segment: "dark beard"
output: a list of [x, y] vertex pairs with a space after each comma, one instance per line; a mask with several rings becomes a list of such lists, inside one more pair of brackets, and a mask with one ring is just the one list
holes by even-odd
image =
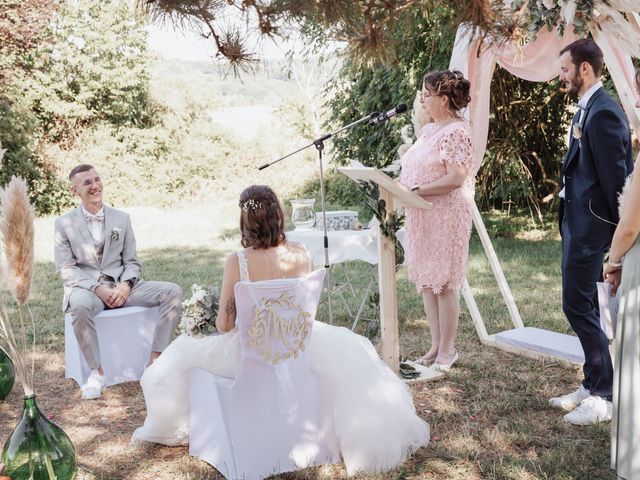
[[572, 86], [568, 91], [569, 94], [577, 97], [579, 92], [584, 84], [584, 80], [578, 72], [576, 76], [572, 81]]

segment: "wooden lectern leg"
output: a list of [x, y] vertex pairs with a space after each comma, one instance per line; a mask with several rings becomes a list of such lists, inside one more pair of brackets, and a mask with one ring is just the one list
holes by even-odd
[[[397, 307], [396, 271], [395, 248], [391, 240], [378, 230], [378, 273], [380, 297], [380, 313], [382, 358], [395, 373], [399, 372], [399, 343]], [[381, 188], [379, 192], [379, 198], [385, 201], [387, 212], [393, 211], [393, 197], [391, 193]]]
[[[378, 274], [380, 298], [380, 313], [382, 358], [394, 372], [399, 373], [399, 343], [397, 309], [395, 250], [393, 243], [378, 230]], [[340, 167], [339, 171], [354, 180], [360, 182], [371, 182], [378, 186], [379, 200], [385, 200], [387, 215], [394, 210], [394, 198], [404, 206], [414, 208], [431, 208], [432, 204], [396, 181], [381, 171], [374, 168], [359, 165], [352, 167]]]

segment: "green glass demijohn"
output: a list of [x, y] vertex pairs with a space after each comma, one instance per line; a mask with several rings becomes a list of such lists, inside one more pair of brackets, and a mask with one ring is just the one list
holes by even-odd
[[22, 418], [8, 438], [4, 446], [0, 460], [5, 466], [5, 475], [9, 476], [14, 480], [70, 480], [75, 477], [77, 469], [75, 449], [69, 438], [64, 431], [46, 418], [37, 407], [34, 395], [24, 396], [24, 409]]
[[2, 401], [8, 396], [11, 391], [15, 381], [15, 374], [13, 364], [11, 360], [2, 348], [0, 346], [0, 401]]

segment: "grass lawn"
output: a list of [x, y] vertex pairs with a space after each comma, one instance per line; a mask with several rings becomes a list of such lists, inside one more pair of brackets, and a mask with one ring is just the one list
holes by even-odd
[[[581, 376], [579, 369], [552, 362], [531, 360], [480, 345], [468, 313], [463, 307], [459, 338], [460, 362], [444, 380], [411, 386], [417, 411], [431, 425], [432, 439], [428, 447], [420, 450], [401, 468], [383, 475], [360, 475], [357, 479], [558, 479], [614, 479], [609, 467], [609, 424], [586, 427], [571, 426], [562, 422], [562, 414], [546, 406], [548, 397], [575, 389]], [[48, 220], [38, 224], [39, 246], [31, 306], [37, 322], [38, 340], [36, 383], [39, 407], [68, 433], [77, 449], [80, 480], [222, 479], [214, 469], [198, 459], [190, 458], [185, 447], [146, 446], [134, 448], [129, 445], [130, 435], [145, 419], [145, 403], [138, 384], [132, 383], [110, 387], [99, 401], [82, 401], [77, 384], [64, 378], [64, 343], [61, 307], [62, 289], [51, 262]], [[560, 248], [558, 240], [498, 239], [494, 244], [526, 325], [570, 332], [560, 308]], [[175, 281], [188, 293], [191, 283], [219, 283], [226, 253], [236, 248], [231, 229], [235, 220], [204, 240], [164, 246], [158, 240], [151, 249], [143, 234], [138, 243], [147, 279]], [[510, 326], [509, 317], [478, 240], [473, 239], [468, 277], [490, 334]], [[427, 326], [419, 297], [401, 269], [398, 284], [401, 354], [410, 358], [423, 354], [427, 346]], [[0, 404], [0, 443], [4, 441], [21, 414], [21, 390], [17, 386], [7, 400]], [[341, 465], [314, 469], [276, 477], [290, 479], [330, 479], [347, 477]], [[366, 274], [366, 265], [354, 263], [336, 268], [335, 276], [345, 275], [347, 269], [361, 269]], [[349, 320], [337, 309], [336, 322], [347, 325]], [[176, 227], [173, 219], [171, 227], [174, 232], [194, 231]], [[154, 238], [164, 238], [164, 233], [155, 231]], [[326, 306], [318, 314], [326, 320]]]

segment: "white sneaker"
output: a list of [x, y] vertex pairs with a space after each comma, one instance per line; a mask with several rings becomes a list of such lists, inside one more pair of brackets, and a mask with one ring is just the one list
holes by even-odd
[[590, 396], [590, 392], [581, 385], [577, 391], [558, 397], [551, 398], [549, 401], [549, 405], [570, 412], [580, 405], [582, 401]]
[[86, 382], [81, 388], [82, 396], [83, 399], [96, 399], [100, 397], [103, 389], [106, 385], [106, 378], [104, 375], [100, 375], [99, 371], [97, 369], [92, 371]]
[[564, 416], [564, 421], [577, 425], [588, 425], [611, 420], [612, 418], [612, 402], [604, 399], [598, 396], [590, 396], [582, 401], [580, 405], [573, 411]]

